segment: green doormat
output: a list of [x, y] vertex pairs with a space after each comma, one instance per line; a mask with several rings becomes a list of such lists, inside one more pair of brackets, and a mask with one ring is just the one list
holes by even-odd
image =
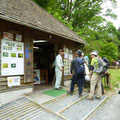
[[42, 93], [50, 96], [55, 97], [56, 97], [61, 95], [67, 92], [65, 91], [67, 90], [62, 89], [60, 90], [56, 90], [52, 89], [54, 90], [49, 90], [45, 92]]

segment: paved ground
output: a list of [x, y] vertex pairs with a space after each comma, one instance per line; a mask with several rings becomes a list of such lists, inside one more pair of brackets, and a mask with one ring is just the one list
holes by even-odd
[[[70, 96], [67, 94], [62, 95], [58, 97], [51, 97], [47, 95], [42, 94], [43, 91], [46, 91], [54, 88], [50, 86], [49, 85], [46, 89], [46, 86], [36, 86], [35, 90], [33, 94], [26, 97], [27, 96], [23, 96], [23, 97], [19, 99], [2, 106], [1, 108], [0, 106], [0, 120], [14, 120], [18, 119], [23, 120], [29, 119], [30, 120], [63, 120], [61, 119], [68, 120], [84, 120], [84, 118], [92, 112], [97, 106], [101, 104], [101, 102], [107, 98], [106, 95], [102, 96], [102, 99], [100, 100], [96, 100], [96, 99], [93, 101], [86, 100], [86, 95], [87, 97], [88, 92], [83, 92], [83, 97], [82, 99], [78, 97], [78, 92], [76, 91], [73, 96]], [[120, 93], [119, 95], [117, 94], [108, 99], [106, 103], [99, 108], [93, 115], [88, 118], [88, 120], [120, 120]], [[65, 85], [64, 89], [69, 90], [70, 81], [69, 83], [69, 81], [65, 83]]]
[[92, 117], [87, 120], [120, 120], [120, 94], [117, 94], [112, 96], [98, 109]]

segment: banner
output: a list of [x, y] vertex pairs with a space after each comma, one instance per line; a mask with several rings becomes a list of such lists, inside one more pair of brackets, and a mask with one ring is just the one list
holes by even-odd
[[22, 42], [11, 41], [2, 39], [1, 44], [1, 76], [16, 75], [23, 75], [24, 73], [24, 43]]
[[20, 76], [15, 76], [17, 77], [7, 77], [8, 85], [10, 87], [15, 86], [19, 86], [20, 84]]

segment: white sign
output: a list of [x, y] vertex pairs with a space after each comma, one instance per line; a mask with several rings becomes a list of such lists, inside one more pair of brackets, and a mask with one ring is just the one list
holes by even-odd
[[18, 42], [6, 40], [2, 39], [1, 44], [1, 76], [16, 75], [23, 75], [24, 73], [24, 43], [22, 42]]
[[16, 34], [16, 41], [22, 41], [22, 35], [18, 34]]
[[9, 87], [14, 86], [20, 86], [20, 76], [15, 76], [17, 77], [7, 77], [8, 85]]

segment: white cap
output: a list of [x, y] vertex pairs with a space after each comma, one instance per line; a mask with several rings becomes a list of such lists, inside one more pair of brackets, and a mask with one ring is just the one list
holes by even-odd
[[84, 56], [84, 55], [83, 51], [81, 55]]
[[96, 55], [98, 54], [94, 51], [89, 55]]

